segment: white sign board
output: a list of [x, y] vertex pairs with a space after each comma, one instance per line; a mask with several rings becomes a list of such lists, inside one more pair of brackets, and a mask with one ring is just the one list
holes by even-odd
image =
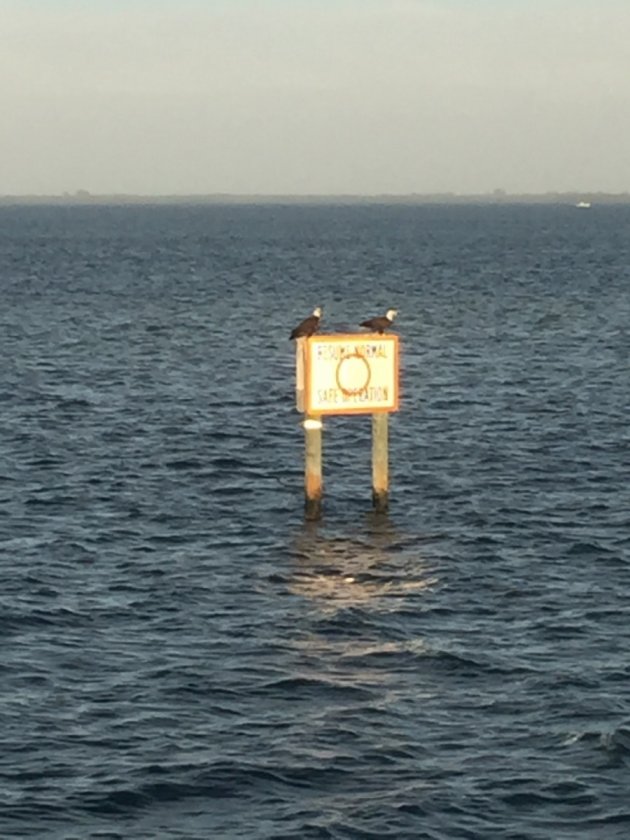
[[305, 342], [304, 387], [304, 411], [309, 414], [341, 414], [391, 412], [398, 410], [399, 396], [399, 344], [397, 335], [363, 334], [333, 334], [309, 337]]

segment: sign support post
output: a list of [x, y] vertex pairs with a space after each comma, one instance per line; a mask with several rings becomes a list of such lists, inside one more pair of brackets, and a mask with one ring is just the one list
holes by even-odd
[[380, 513], [386, 513], [388, 509], [389, 495], [388, 454], [388, 413], [381, 412], [372, 414], [372, 501], [375, 512]]
[[296, 407], [300, 414], [304, 412], [305, 367], [305, 337], [298, 337], [295, 342], [296, 360]]
[[304, 424], [305, 432], [305, 519], [310, 520], [316, 520], [321, 517], [322, 495], [322, 422], [317, 418], [307, 415]]

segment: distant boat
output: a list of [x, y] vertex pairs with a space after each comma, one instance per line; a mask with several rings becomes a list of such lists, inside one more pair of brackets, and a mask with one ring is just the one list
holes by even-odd
[[578, 208], [590, 208], [591, 206], [591, 202], [583, 201], [579, 201], [575, 206]]

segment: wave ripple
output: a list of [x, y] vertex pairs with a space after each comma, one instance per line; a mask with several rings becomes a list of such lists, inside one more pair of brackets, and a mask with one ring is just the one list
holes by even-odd
[[[0, 753], [0, 837], [75, 840], [220, 839], [317, 840], [624, 840], [629, 836], [630, 702], [629, 698], [630, 486], [628, 475], [630, 209], [596, 207], [586, 215], [563, 207], [331, 206], [216, 206], [198, 207], [0, 207], [0, 703], [3, 743]], [[403, 406], [391, 422], [392, 508], [389, 518], [370, 515], [370, 424], [366, 418], [332, 418], [325, 423], [325, 519], [317, 524], [302, 523], [301, 430], [293, 406], [293, 359], [287, 331], [315, 303], [325, 304], [326, 330], [348, 330], [371, 309], [397, 305], [403, 346]]]

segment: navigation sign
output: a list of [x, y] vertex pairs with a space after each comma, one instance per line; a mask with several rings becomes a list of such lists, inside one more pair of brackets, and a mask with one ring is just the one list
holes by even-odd
[[399, 343], [397, 335], [357, 334], [314, 335], [305, 341], [306, 349], [304, 372], [304, 410], [309, 415], [332, 414], [368, 414], [397, 411], [399, 406]]

